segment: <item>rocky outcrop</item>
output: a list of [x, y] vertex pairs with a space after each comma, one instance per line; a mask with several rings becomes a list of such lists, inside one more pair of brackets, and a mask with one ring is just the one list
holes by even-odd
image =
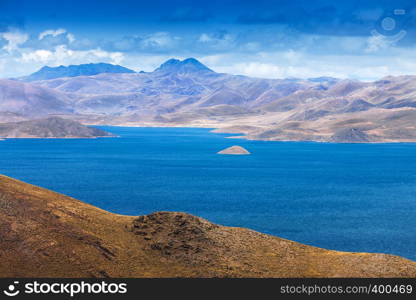
[[330, 142], [343, 143], [359, 143], [368, 142], [370, 141], [370, 137], [363, 131], [357, 128], [346, 128], [337, 131], [331, 137], [329, 140]]
[[244, 148], [240, 146], [233, 146], [231, 147], [230, 147], [218, 152], [218, 154], [238, 155], [247, 155], [252, 154], [249, 152]]

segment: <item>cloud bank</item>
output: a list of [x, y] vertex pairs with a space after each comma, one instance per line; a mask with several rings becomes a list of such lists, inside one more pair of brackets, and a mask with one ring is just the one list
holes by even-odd
[[[415, 74], [416, 70], [411, 62], [416, 57], [416, 11], [411, 1], [344, 1], [336, 4], [332, 1], [318, 0], [311, 2], [297, 0], [241, 1], [236, 5], [235, 1], [224, 0], [205, 3], [186, 1], [154, 1], [145, 3], [125, 0], [122, 5], [114, 1], [84, 1], [75, 6], [74, 1], [51, 2], [45, 1], [37, 5], [26, 1], [16, 0], [0, 7], [0, 77], [22, 76], [35, 71], [44, 65], [54, 66], [94, 62], [105, 62], [123, 65], [136, 70], [151, 71], [164, 61], [172, 57], [181, 58], [196, 57], [216, 71], [267, 78], [328, 76], [373, 80], [388, 75]], [[12, 16], [20, 2], [22, 16]], [[396, 9], [401, 9], [404, 14], [394, 15]]]

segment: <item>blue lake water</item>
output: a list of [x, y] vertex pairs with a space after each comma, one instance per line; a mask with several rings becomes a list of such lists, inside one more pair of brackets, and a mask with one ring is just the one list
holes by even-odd
[[[337, 250], [379, 252], [396, 254], [416, 260], [416, 144], [340, 144], [285, 142], [269, 142], [226, 139], [227, 135], [210, 133], [208, 129], [172, 128], [138, 128], [100, 127], [119, 135], [119, 138], [85, 139], [13, 139], [0, 142], [0, 173], [66, 194], [113, 212], [132, 215], [145, 214], [160, 210], [189, 212], [220, 224], [245, 227], [308, 244]], [[253, 154], [248, 156], [216, 155], [217, 151], [235, 144], [245, 147]]]

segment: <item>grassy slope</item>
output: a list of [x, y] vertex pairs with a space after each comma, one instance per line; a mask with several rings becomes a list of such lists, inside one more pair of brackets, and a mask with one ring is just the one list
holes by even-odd
[[156, 213], [146, 216], [137, 217], [116, 215], [60, 194], [0, 175], [0, 277], [209, 277], [408, 277], [416, 277], [416, 263], [399, 257], [381, 254], [351, 253], [332, 251], [308, 246], [245, 229], [219, 226], [202, 219], [184, 213]]

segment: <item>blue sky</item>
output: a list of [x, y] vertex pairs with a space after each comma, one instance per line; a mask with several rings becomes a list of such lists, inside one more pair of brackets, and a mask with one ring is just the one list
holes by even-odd
[[416, 6], [413, 1], [359, 0], [344, 1], [312, 0], [308, 1], [294, 0], [216, 1], [161, 0], [143, 1], [75, 0], [48, 1], [0, 0], [0, 77], [22, 76], [37, 70], [44, 65], [54, 66], [94, 62], [106, 62], [119, 64], [137, 70], [150, 71], [171, 57], [180, 58], [195, 57], [216, 71], [270, 78], [330, 76], [366, 80], [374, 80], [387, 75], [416, 74]]

